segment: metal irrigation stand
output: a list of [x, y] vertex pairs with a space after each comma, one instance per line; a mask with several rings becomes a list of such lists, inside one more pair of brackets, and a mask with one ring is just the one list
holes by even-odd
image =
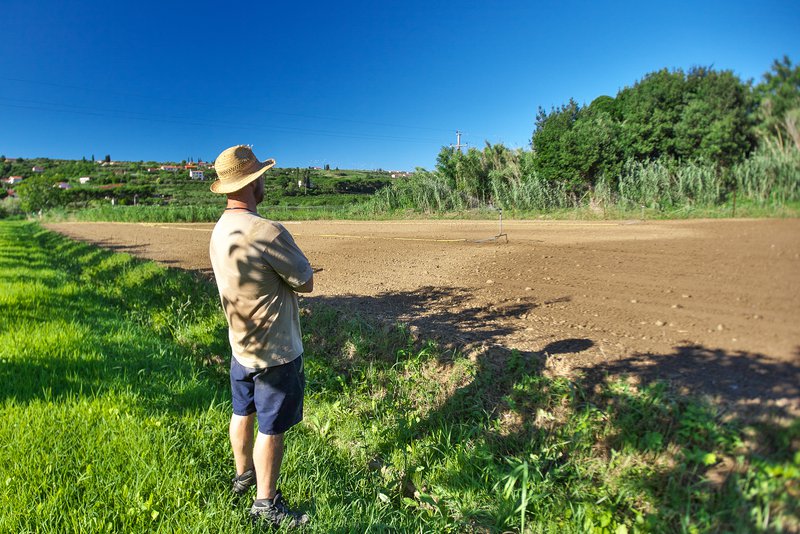
[[475, 241], [477, 243], [492, 241], [495, 241], [503, 237], [505, 238], [505, 242], [508, 243], [508, 237], [507, 233], [503, 233], [503, 229], [502, 208], [496, 208], [499, 213], [499, 230], [497, 235], [491, 238]]
[[496, 234], [495, 239], [499, 239], [501, 237], [505, 237], [505, 241], [507, 244], [508, 240], [508, 234], [503, 232], [503, 227], [502, 208], [498, 208], [499, 216], [499, 231], [497, 235]]

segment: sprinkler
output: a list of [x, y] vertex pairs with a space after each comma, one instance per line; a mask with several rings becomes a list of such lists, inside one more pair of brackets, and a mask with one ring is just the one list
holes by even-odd
[[503, 229], [502, 208], [498, 208], [499, 216], [499, 231], [497, 235], [496, 234], [495, 239], [497, 239], [501, 237], [505, 237], [505, 242], [507, 243], [508, 242], [508, 238], [507, 233], [503, 233]]
[[508, 238], [507, 233], [504, 233], [503, 231], [502, 208], [496, 208], [499, 214], [499, 229], [498, 234], [493, 237], [486, 239], [474, 241], [475, 243], [479, 243], [491, 241], [495, 241], [504, 236], [506, 244], [508, 242]]

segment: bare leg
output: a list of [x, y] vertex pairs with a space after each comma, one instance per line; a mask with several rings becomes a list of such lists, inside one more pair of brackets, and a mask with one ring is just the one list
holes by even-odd
[[284, 449], [284, 434], [273, 435], [269, 435], [258, 432], [253, 453], [253, 457], [257, 478], [257, 499], [270, 499], [274, 498], [277, 488], [277, 482], [280, 472]]
[[247, 416], [241, 416], [233, 414], [231, 418], [229, 430], [230, 440], [234, 456], [237, 477], [254, 466], [253, 455], [255, 414], [251, 414]]

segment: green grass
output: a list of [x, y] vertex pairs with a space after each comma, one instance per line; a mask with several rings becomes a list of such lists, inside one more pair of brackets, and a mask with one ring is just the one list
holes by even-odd
[[[745, 425], [723, 419], [708, 404], [676, 395], [660, 383], [636, 389], [620, 379], [597, 384], [542, 377], [538, 360], [510, 349], [472, 359], [414, 338], [403, 325], [380, 325], [322, 304], [302, 307], [308, 385], [304, 423], [289, 432], [281, 486], [290, 500], [312, 514], [311, 532], [749, 532], [796, 531], [800, 526], [797, 495], [800, 491], [800, 423]], [[245, 503], [234, 503], [227, 492], [233, 464], [226, 437], [230, 406], [226, 372], [226, 329], [214, 287], [193, 275], [71, 241], [26, 222], [2, 222], [0, 232], [0, 532], [250, 532]], [[709, 476], [722, 465], [733, 466], [724, 482], [712, 483]]]
[[[718, 206], [704, 207], [686, 206], [678, 208], [654, 208], [650, 207], [624, 208], [616, 205], [553, 209], [545, 211], [513, 209], [503, 210], [503, 217], [507, 220], [529, 220], [534, 219], [557, 220], [627, 220], [631, 219], [660, 220], [715, 218], [768, 218], [800, 217], [800, 202], [788, 202], [780, 207], [766, 206], [745, 200], [738, 202], [735, 212], [731, 202]], [[376, 210], [367, 203], [351, 206], [327, 205], [323, 206], [309, 205], [286, 206], [282, 205], [259, 205], [259, 212], [269, 218], [282, 221], [299, 220], [398, 220], [421, 219], [476, 220], [494, 220], [498, 218], [498, 210], [489, 208], [466, 209], [450, 212], [422, 212], [410, 209]], [[221, 214], [222, 206], [106, 206], [90, 208], [75, 211], [53, 210], [44, 214], [43, 221], [66, 221], [165, 222], [215, 222]]]

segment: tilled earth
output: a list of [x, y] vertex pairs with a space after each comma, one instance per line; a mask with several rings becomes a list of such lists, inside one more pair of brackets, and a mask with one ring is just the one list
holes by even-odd
[[[621, 221], [513, 221], [502, 224], [507, 237], [493, 238], [500, 232], [497, 221], [402, 221], [380, 222], [322, 221], [284, 223], [318, 271], [313, 296], [305, 298], [380, 319], [407, 323], [424, 338], [432, 338], [503, 365], [505, 354], [517, 349], [524, 357], [540, 359], [545, 373], [589, 377], [630, 376], [640, 380], [665, 379], [681, 390], [707, 396], [731, 412], [745, 416], [796, 417], [800, 412], [800, 219], [757, 220]], [[208, 242], [213, 224], [58, 223], [46, 226], [71, 237], [209, 275]]]

